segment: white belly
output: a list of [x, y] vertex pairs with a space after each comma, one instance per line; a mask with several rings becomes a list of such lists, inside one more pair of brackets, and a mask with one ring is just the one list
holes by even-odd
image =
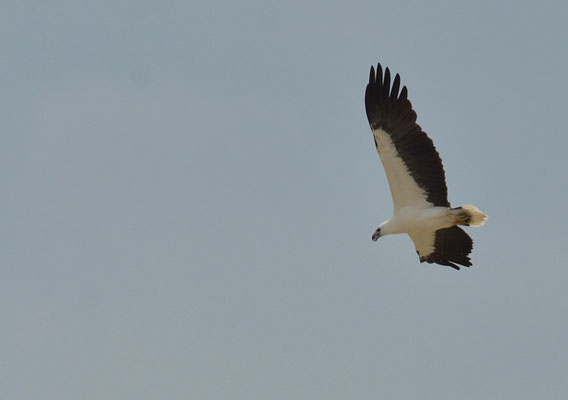
[[[385, 223], [384, 230], [386, 234], [408, 233], [420, 231], [434, 231], [440, 229], [449, 227], [453, 225], [453, 218], [449, 212], [449, 208], [445, 207], [432, 207], [420, 209], [412, 207], [409, 207], [396, 210], [394, 217]], [[380, 229], [383, 230], [383, 225]]]

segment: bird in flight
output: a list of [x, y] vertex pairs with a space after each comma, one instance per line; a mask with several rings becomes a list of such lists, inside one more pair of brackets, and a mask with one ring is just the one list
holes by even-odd
[[376, 70], [371, 66], [369, 81], [365, 93], [365, 103], [367, 116], [373, 135], [375, 144], [385, 171], [393, 199], [393, 217], [379, 225], [372, 237], [373, 241], [390, 234], [408, 234], [414, 243], [420, 262], [435, 263], [451, 267], [459, 271], [460, 265], [468, 267], [472, 265], [469, 255], [473, 246], [473, 240], [457, 225], [478, 227], [483, 225], [488, 217], [476, 207], [472, 205], [451, 208], [447, 198], [447, 189], [444, 170], [440, 157], [432, 141], [416, 122], [417, 116], [407, 96], [408, 92], [406, 86], [400, 87], [400, 77], [397, 73], [391, 85], [391, 76], [388, 67], [384, 71], [379, 63]]

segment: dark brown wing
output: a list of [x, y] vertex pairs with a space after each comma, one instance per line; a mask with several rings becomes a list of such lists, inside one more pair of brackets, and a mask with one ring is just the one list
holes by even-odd
[[435, 263], [452, 267], [458, 270], [461, 268], [457, 264], [468, 267], [472, 265], [469, 255], [473, 247], [473, 242], [471, 238], [467, 233], [457, 226], [453, 226], [449, 228], [440, 229], [435, 232], [434, 247], [434, 251], [427, 255], [420, 256], [420, 262]]
[[370, 126], [374, 133], [376, 146], [386, 171], [396, 208], [397, 197], [403, 198], [404, 194], [397, 193], [397, 182], [391, 182], [389, 177], [402, 176], [400, 171], [396, 170], [398, 165], [403, 165], [390, 158], [394, 157], [386, 149], [383, 153], [375, 138], [383, 132], [389, 136], [396, 149], [396, 157], [400, 158], [408, 171], [415, 182], [424, 192], [426, 201], [436, 206], [442, 206], [449, 207], [444, 169], [438, 153], [432, 141], [415, 121], [417, 117], [407, 96], [407, 89], [405, 85], [399, 93], [400, 83], [400, 76], [396, 74], [391, 88], [390, 72], [387, 67], [383, 75], [382, 65], [378, 64], [376, 73], [371, 66], [369, 82], [366, 88], [365, 97], [366, 112]]

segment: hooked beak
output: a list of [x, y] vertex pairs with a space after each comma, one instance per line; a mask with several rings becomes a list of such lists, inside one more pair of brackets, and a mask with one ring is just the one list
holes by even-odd
[[379, 230], [378, 228], [372, 236], [372, 240], [374, 241], [377, 241], [379, 239], [380, 235], [380, 227]]

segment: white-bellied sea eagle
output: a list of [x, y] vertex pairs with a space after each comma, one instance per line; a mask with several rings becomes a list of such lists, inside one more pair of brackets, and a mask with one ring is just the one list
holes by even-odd
[[407, 86], [400, 87], [400, 77], [397, 73], [392, 83], [389, 68], [384, 70], [379, 63], [376, 70], [371, 66], [369, 82], [365, 92], [365, 103], [368, 120], [372, 130], [376, 147], [385, 170], [392, 196], [394, 209], [392, 218], [382, 223], [372, 236], [373, 242], [388, 234], [408, 234], [414, 243], [420, 262], [435, 263], [452, 267], [459, 270], [459, 265], [468, 267], [472, 265], [469, 256], [473, 246], [473, 241], [458, 225], [472, 226], [476, 227], [484, 224], [488, 216], [472, 205], [451, 208], [447, 198], [447, 189], [444, 170], [440, 157], [432, 141], [416, 122], [417, 116], [407, 96]]

